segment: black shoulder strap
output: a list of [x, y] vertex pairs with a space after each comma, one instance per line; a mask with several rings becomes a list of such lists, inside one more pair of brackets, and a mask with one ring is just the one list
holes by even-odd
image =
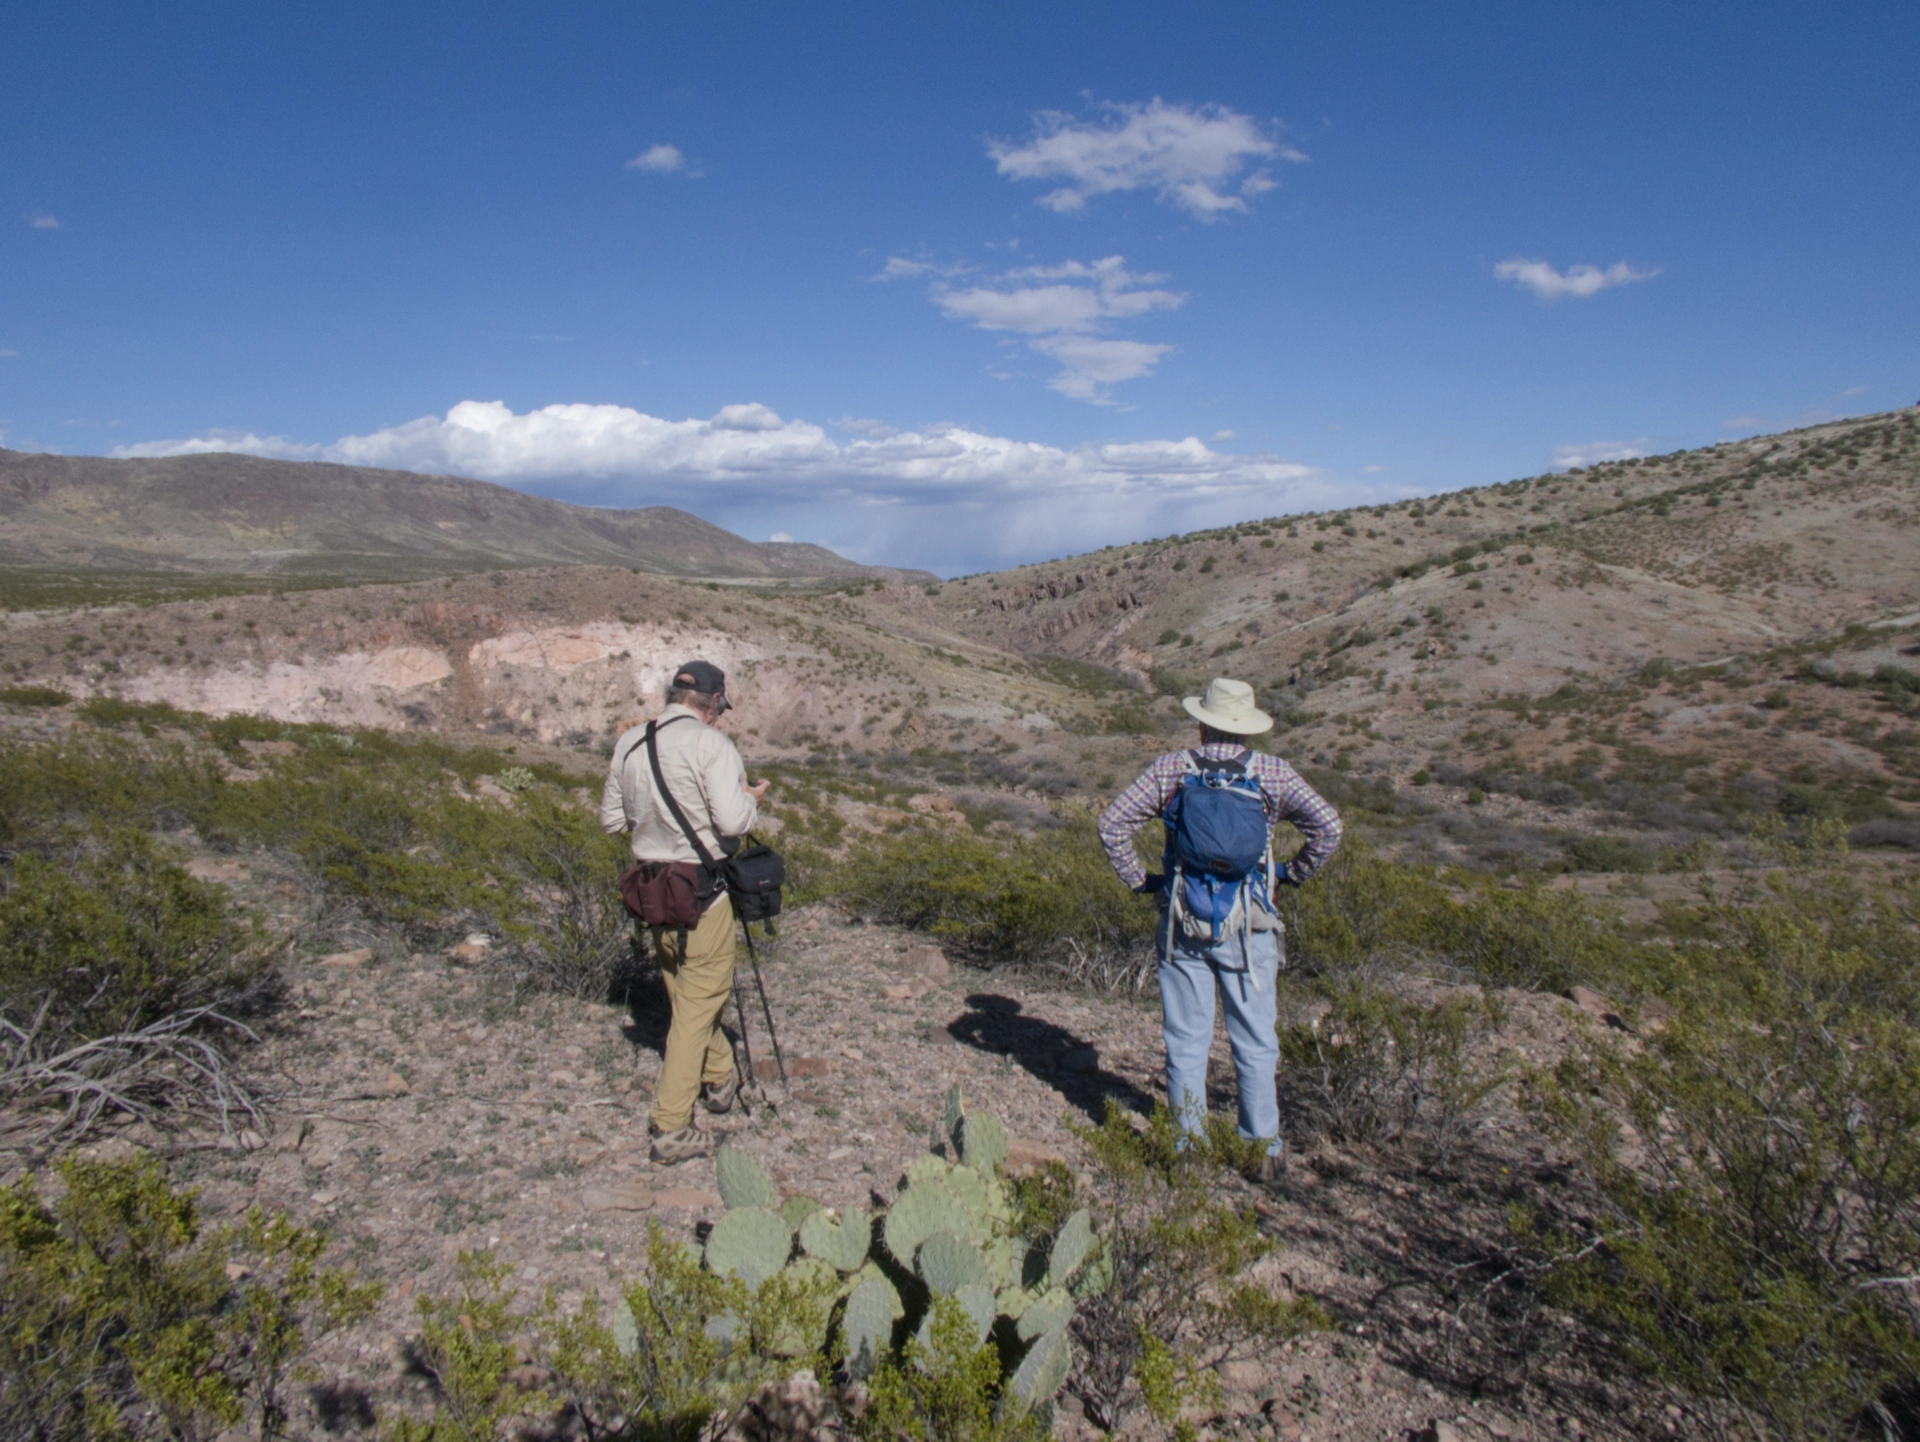
[[649, 722], [642, 743], [646, 746], [655, 784], [669, 811], [705, 867], [711, 870], [715, 864], [713, 858], [690, 825], [664, 779], [657, 752], [656, 731], [661, 724], [669, 724], [687, 717], [673, 717], [663, 723], [659, 721]]

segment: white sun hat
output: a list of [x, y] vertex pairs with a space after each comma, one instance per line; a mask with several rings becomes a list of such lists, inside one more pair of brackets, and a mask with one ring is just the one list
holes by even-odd
[[1209, 683], [1204, 697], [1187, 697], [1182, 703], [1186, 711], [1196, 719], [1217, 731], [1239, 735], [1256, 735], [1272, 730], [1274, 719], [1257, 707], [1253, 688], [1245, 682], [1226, 678], [1215, 678]]

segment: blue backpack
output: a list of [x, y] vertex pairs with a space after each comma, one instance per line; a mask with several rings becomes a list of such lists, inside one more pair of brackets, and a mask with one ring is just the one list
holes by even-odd
[[[1248, 774], [1245, 758], [1212, 761], [1193, 751], [1187, 756], [1190, 769], [1162, 812], [1167, 838], [1164, 866], [1173, 892], [1172, 905], [1206, 928], [1211, 941], [1219, 941], [1233, 912], [1244, 900], [1272, 908], [1264, 883], [1272, 829], [1258, 777]], [[1262, 885], [1249, 889], [1249, 879], [1260, 876]]]

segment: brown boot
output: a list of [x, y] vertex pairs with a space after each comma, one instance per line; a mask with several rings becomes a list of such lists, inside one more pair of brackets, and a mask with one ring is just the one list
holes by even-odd
[[741, 1087], [741, 1076], [737, 1067], [724, 1084], [704, 1084], [702, 1091], [702, 1104], [710, 1114], [721, 1115], [732, 1110], [739, 1098]]
[[662, 1165], [672, 1165], [689, 1160], [709, 1156], [714, 1149], [712, 1141], [707, 1135], [690, 1124], [673, 1132], [651, 1131], [650, 1157], [652, 1162]]
[[1288, 1170], [1289, 1161], [1286, 1143], [1282, 1141], [1277, 1150], [1267, 1153], [1261, 1158], [1257, 1168], [1257, 1179], [1264, 1184], [1276, 1183]]

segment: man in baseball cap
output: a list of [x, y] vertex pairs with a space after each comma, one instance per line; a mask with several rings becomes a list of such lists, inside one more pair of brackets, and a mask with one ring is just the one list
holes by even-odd
[[[651, 926], [651, 939], [673, 1009], [663, 1065], [650, 1116], [651, 1160], [664, 1166], [710, 1153], [713, 1143], [692, 1123], [696, 1100], [715, 1115], [732, 1109], [742, 1084], [720, 1016], [732, 989], [737, 941], [734, 908], [723, 887], [708, 900], [696, 926]], [[709, 856], [723, 854], [722, 838], [742, 837], [754, 826], [767, 781], [749, 785], [738, 749], [713, 725], [730, 706], [721, 668], [698, 658], [677, 668], [667, 683], [665, 708], [651, 725], [661, 779]], [[603, 793], [600, 820], [607, 833], [631, 832], [630, 850], [637, 862], [697, 864], [700, 855], [656, 783], [645, 726], [634, 726], [619, 738]]]

